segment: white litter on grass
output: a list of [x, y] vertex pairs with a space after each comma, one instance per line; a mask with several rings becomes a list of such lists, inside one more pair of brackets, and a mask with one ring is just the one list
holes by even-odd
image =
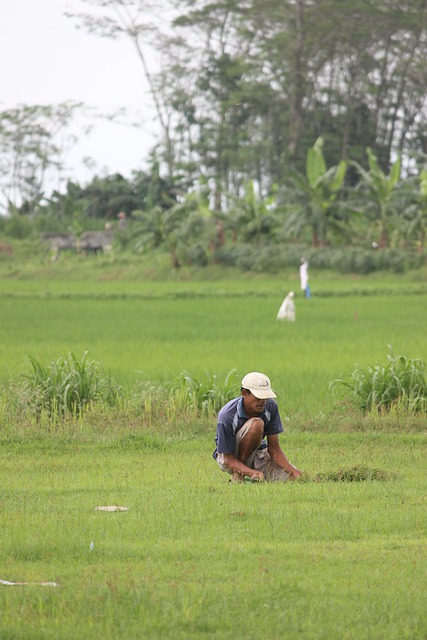
[[20, 582], [12, 582], [4, 580], [0, 580], [0, 584], [6, 586], [44, 586], [55, 587], [59, 586], [57, 583], [53, 582], [42, 582], [38, 583]]
[[116, 511], [128, 511], [129, 509], [128, 507], [115, 505], [110, 505], [112, 506], [101, 506], [95, 507], [95, 510], [102, 511], [107, 511], [111, 512]]

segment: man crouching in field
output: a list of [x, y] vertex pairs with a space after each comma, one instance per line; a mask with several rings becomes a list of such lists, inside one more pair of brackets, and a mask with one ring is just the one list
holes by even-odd
[[253, 372], [246, 375], [242, 381], [241, 396], [228, 402], [219, 412], [215, 439], [216, 447], [213, 456], [222, 470], [232, 474], [232, 481], [242, 481], [246, 475], [254, 480], [284, 481], [297, 478], [303, 473], [290, 463], [279, 444], [279, 435], [283, 430], [277, 403], [273, 399], [276, 395], [271, 388], [270, 379], [260, 372]]

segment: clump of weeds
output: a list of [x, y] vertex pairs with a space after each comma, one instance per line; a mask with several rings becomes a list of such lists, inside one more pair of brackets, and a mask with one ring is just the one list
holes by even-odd
[[314, 474], [305, 474], [297, 481], [308, 482], [352, 482], [375, 481], [385, 481], [393, 478], [391, 473], [378, 468], [372, 468], [361, 465], [355, 465], [353, 466], [340, 468], [336, 470]]

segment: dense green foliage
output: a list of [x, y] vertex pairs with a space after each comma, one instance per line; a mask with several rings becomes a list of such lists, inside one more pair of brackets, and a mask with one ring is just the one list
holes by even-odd
[[221, 408], [231, 399], [239, 395], [241, 382], [236, 370], [232, 370], [227, 375], [224, 380], [219, 380], [216, 374], [206, 372], [202, 378], [196, 379], [187, 372], [182, 372], [177, 380], [172, 387], [171, 397], [174, 401], [178, 401], [188, 408], [209, 416], [216, 415]]
[[[85, 230], [108, 229], [109, 239], [103, 245], [105, 250], [122, 251], [128, 249], [138, 254], [161, 250], [168, 253], [172, 268], [177, 269], [185, 265], [204, 267], [210, 264], [223, 264], [249, 271], [274, 272], [290, 266], [297, 267], [303, 253], [315, 267], [331, 268], [342, 272], [367, 273], [380, 269], [399, 271], [424, 263], [425, 213], [425, 169], [417, 179], [400, 180], [400, 159], [395, 161], [388, 176], [382, 171], [372, 150], [368, 148], [369, 171], [356, 164], [361, 177], [361, 183], [343, 190], [347, 165], [344, 161], [327, 169], [323, 152], [323, 139], [319, 138], [307, 154], [305, 177], [293, 171], [289, 185], [276, 186], [268, 197], [263, 197], [252, 180], [248, 182], [241, 197], [234, 196], [230, 201], [228, 211], [213, 211], [210, 205], [212, 195], [206, 185], [199, 191], [185, 193], [184, 187], [161, 179], [156, 170], [151, 177], [140, 172], [127, 181], [121, 175], [97, 179], [85, 188], [69, 183], [66, 194], [55, 193], [51, 201], [36, 207], [30, 218], [19, 211], [8, 218], [0, 218], [0, 230], [6, 237], [27, 238], [41, 231], [50, 231], [51, 244], [55, 242], [55, 233], [66, 232], [74, 241], [76, 250], [81, 253], [81, 237]], [[59, 245], [53, 245], [56, 259]]]
[[89, 355], [86, 351], [79, 360], [72, 352], [47, 365], [31, 355], [27, 355], [27, 370], [23, 375], [22, 394], [28, 403], [30, 408], [38, 413], [45, 411], [52, 416], [69, 412], [73, 415], [79, 414], [96, 402], [102, 402], [112, 406], [118, 403], [120, 396], [120, 388], [104, 371], [100, 363], [89, 359]]
[[[336, 201], [334, 186], [328, 197], [323, 194], [327, 171], [319, 177], [319, 185], [313, 189], [299, 177], [300, 187], [306, 186], [305, 196], [299, 201], [298, 190], [286, 192], [279, 189], [270, 198], [262, 199], [256, 194], [252, 183], [248, 184], [244, 198], [234, 198], [229, 212], [219, 215], [211, 210], [206, 196], [193, 193], [182, 197], [178, 203], [164, 194], [157, 200], [152, 200], [148, 191], [132, 196], [133, 208], [130, 201], [125, 206], [126, 192], [138, 191], [139, 176], [132, 181], [106, 179], [103, 183], [103, 198], [96, 203], [86, 195], [92, 188], [82, 189], [76, 185], [69, 185], [67, 195], [56, 194], [50, 203], [38, 208], [37, 214], [30, 218], [17, 212], [9, 218], [0, 217], [0, 261], [12, 261], [13, 241], [29, 239], [34, 243], [41, 232], [49, 232], [51, 246], [55, 241], [55, 233], [75, 238], [77, 250], [79, 246], [77, 240], [85, 230], [101, 231], [105, 224], [113, 237], [113, 245], [105, 245], [111, 259], [127, 252], [150, 258], [157, 250], [169, 256], [170, 265], [177, 269], [187, 266], [205, 267], [212, 264], [236, 267], [244, 271], [277, 272], [298, 266], [302, 255], [306, 256], [314, 269], [332, 269], [342, 273], [364, 274], [379, 270], [404, 271], [421, 265], [425, 262], [424, 246], [426, 218], [422, 178], [417, 191], [410, 181], [403, 182], [400, 189], [393, 188], [394, 206], [377, 219], [375, 205], [369, 201], [369, 192], [349, 193], [346, 200]], [[131, 213], [126, 220], [119, 221], [117, 211], [124, 208]], [[42, 246], [34, 245], [34, 251], [42, 254]], [[101, 217], [93, 217], [96, 209]], [[60, 258], [57, 251], [53, 258]], [[49, 245], [45, 243], [45, 255]]]
[[417, 359], [413, 359], [402, 356], [396, 356], [392, 353], [387, 356], [388, 360], [387, 365], [374, 364], [366, 367], [358, 367], [351, 373], [347, 379], [333, 381], [334, 386], [343, 385], [347, 391], [346, 396], [358, 406], [366, 411], [376, 410], [382, 412], [386, 412], [396, 408], [402, 411], [415, 412], [421, 411], [426, 412], [427, 408], [427, 382], [425, 376], [425, 363]]
[[[216, 374], [207, 372], [198, 379], [184, 371], [172, 382], [160, 385], [154, 381], [146, 381], [142, 387], [125, 391], [110, 377], [106, 375], [100, 362], [90, 361], [86, 351], [80, 361], [71, 353], [47, 365], [32, 356], [26, 357], [30, 370], [23, 374], [21, 384], [12, 384], [7, 402], [24, 410], [24, 415], [34, 414], [39, 417], [45, 412], [54, 422], [68, 413], [75, 417], [100, 405], [104, 407], [118, 406], [126, 412], [134, 403], [136, 393], [140, 393], [146, 419], [150, 422], [157, 415], [169, 416], [193, 415], [196, 419], [201, 416], [214, 417], [223, 405], [240, 393], [240, 380], [238, 372], [233, 368], [221, 381]], [[366, 412], [377, 411], [381, 414], [392, 411], [411, 415], [419, 413], [427, 414], [427, 382], [425, 376], [425, 364], [420, 360], [390, 354], [386, 367], [379, 364], [364, 367], [357, 366], [347, 378], [330, 381], [330, 386], [335, 393], [340, 386], [344, 387], [343, 398]]]
[[[130, 38], [141, 63], [141, 73], [148, 83], [161, 133], [158, 146], [150, 154], [146, 172], [137, 166], [130, 180], [118, 174], [96, 176], [84, 187], [69, 181], [64, 194], [60, 188], [49, 197], [46, 187], [49, 170], [56, 169], [65, 184], [61, 172], [63, 148], [58, 140], [80, 105], [24, 106], [0, 112], [0, 161], [6, 186], [3, 208], [14, 218], [1, 223], [0, 230], [14, 237], [24, 237], [32, 231], [68, 231], [77, 237], [85, 230], [111, 225], [120, 213], [137, 223], [117, 240], [138, 252], [160, 246], [169, 253], [174, 268], [187, 264], [203, 266], [221, 258], [223, 246], [228, 260], [232, 264], [230, 244], [248, 243], [258, 248], [279, 245], [281, 249], [296, 241], [304, 245], [397, 248], [423, 254], [426, 228], [425, 170], [426, 146], [426, 6], [419, 0], [374, 5], [370, 2], [246, 0], [164, 2], [153, 13], [151, 5], [134, 0], [91, 0], [77, 20], [98, 36]], [[29, 216], [33, 223], [18, 219]]]
[[126, 1], [126, 12], [118, 0], [86, 0], [87, 12], [76, 17], [91, 33], [105, 37], [126, 37], [130, 40], [141, 63], [141, 74], [150, 87], [160, 131], [157, 153], [169, 175], [183, 174], [191, 179], [203, 178], [210, 182], [216, 210], [220, 210], [228, 193], [241, 195], [241, 185], [253, 179], [267, 192], [274, 183], [282, 184], [291, 169], [303, 170], [307, 150], [320, 135], [328, 142], [328, 165], [351, 159], [364, 164], [365, 147], [376, 148], [380, 167], [387, 172], [397, 153], [417, 161], [425, 151], [426, 93], [427, 79], [424, 61], [427, 56], [426, 5], [420, 0], [374, 4], [366, 0], [347, 2], [336, 0], [222, 0], [215, 2], [207, 0], [164, 1], [153, 16], [150, 5], [136, 0]]

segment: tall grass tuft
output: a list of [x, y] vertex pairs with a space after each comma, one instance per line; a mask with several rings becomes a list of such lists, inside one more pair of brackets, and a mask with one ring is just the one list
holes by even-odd
[[388, 361], [387, 365], [383, 366], [379, 364], [368, 365], [365, 369], [359, 366], [352, 372], [348, 378], [335, 380], [330, 383], [331, 388], [335, 389], [339, 386], [345, 387], [344, 398], [367, 412], [371, 411], [388, 412], [395, 409], [415, 413], [427, 411], [427, 385], [424, 372], [425, 368], [424, 363], [418, 359], [410, 359], [404, 356], [394, 356], [391, 348], [389, 345], [390, 353], [387, 357]]
[[199, 411], [203, 414], [209, 416], [216, 414], [220, 408], [239, 393], [240, 381], [237, 371], [234, 369], [230, 371], [222, 382], [219, 380], [217, 375], [205, 372], [205, 379], [199, 380], [193, 377], [187, 371], [183, 371], [172, 386], [172, 395], [175, 401], [179, 404]]
[[110, 406], [114, 406], [119, 402], [122, 389], [105, 372], [100, 363], [89, 359], [89, 355], [86, 350], [80, 360], [71, 352], [66, 356], [48, 364], [39, 361], [31, 355], [26, 356], [26, 362], [28, 366], [28, 372], [22, 374], [23, 384], [23, 396], [34, 405], [38, 413], [46, 412], [51, 416], [70, 414], [77, 416], [82, 414], [88, 407], [96, 403], [101, 402]]

